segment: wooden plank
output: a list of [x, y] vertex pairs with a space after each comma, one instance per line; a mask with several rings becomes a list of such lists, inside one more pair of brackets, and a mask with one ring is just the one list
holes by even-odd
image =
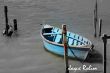
[[61, 35], [61, 33], [43, 33], [43, 35]]

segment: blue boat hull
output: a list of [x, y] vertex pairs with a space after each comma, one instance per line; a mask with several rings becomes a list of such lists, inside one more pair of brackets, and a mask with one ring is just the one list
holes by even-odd
[[[68, 48], [68, 55], [70, 58], [74, 58], [75, 59], [76, 58], [80, 59], [80, 60], [85, 60], [89, 52], [89, 50], [80, 50], [80, 49], [72, 48], [70, 47]], [[49, 43], [45, 41], [42, 42], [44, 43], [44, 46], [46, 49], [47, 50], [55, 54], [60, 55], [60, 56], [64, 56], [64, 47], [63, 46], [54, 45], [54, 44]], [[74, 52], [74, 54], [71, 52], [71, 50]], [[72, 49], [70, 50], [70, 49]]]

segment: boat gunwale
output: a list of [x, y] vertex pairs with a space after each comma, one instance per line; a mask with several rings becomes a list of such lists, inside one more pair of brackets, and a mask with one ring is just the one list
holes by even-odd
[[[43, 29], [45, 28], [41, 28], [40, 34], [43, 39], [43, 41], [45, 41], [51, 44], [63, 47], [65, 45], [63, 44], [62, 44], [54, 42], [48, 40], [43, 36], [42, 29]], [[92, 48], [92, 44], [88, 45], [84, 45], [78, 46], [71, 45], [69, 46], [70, 48], [83, 49], [83, 50], [86, 49], [91, 49]]]

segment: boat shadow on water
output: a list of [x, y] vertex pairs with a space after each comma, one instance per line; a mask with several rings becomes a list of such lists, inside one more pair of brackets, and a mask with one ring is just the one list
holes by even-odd
[[102, 54], [98, 52], [99, 51], [92, 49], [94, 50], [90, 52], [87, 57], [85, 61], [85, 62], [94, 63], [103, 63], [103, 58]]

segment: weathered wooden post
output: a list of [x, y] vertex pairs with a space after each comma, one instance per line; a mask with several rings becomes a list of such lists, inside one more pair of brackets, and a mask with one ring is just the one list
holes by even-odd
[[99, 38], [101, 36], [101, 32], [102, 26], [102, 19], [99, 19]]
[[17, 19], [15, 19], [13, 20], [14, 26], [14, 31], [17, 31], [18, 27], [17, 29]]
[[8, 10], [7, 6], [4, 6], [5, 19], [6, 25], [5, 29], [6, 33], [6, 35], [8, 35], [8, 31], [9, 27], [8, 22], [8, 16], [7, 12], [8, 14]]
[[94, 9], [94, 17], [93, 15], [94, 21], [93, 20], [94, 28], [94, 37], [96, 37], [96, 33], [97, 35], [96, 30], [96, 22], [97, 24], [96, 19], [96, 11]]
[[110, 36], [107, 36], [105, 33], [102, 37], [102, 38], [104, 45], [104, 73], [106, 73], [106, 66], [107, 56], [106, 49], [107, 43], [107, 39], [110, 39]]
[[97, 36], [96, 29], [98, 18], [98, 11], [97, 13], [98, 9], [97, 11], [98, 5], [97, 4], [97, 0], [96, 1], [94, 12], [94, 31], [95, 29], [94, 33], [94, 37], [96, 37]]
[[66, 69], [66, 73], [69, 73], [68, 66], [68, 54], [67, 41], [67, 37], [66, 39], [67, 32], [66, 25], [64, 23], [62, 26], [63, 32], [62, 30], [63, 38], [64, 50], [64, 57]]
[[96, 23], [98, 20], [98, 7], [97, 0], [96, 1], [95, 7], [95, 11]]

